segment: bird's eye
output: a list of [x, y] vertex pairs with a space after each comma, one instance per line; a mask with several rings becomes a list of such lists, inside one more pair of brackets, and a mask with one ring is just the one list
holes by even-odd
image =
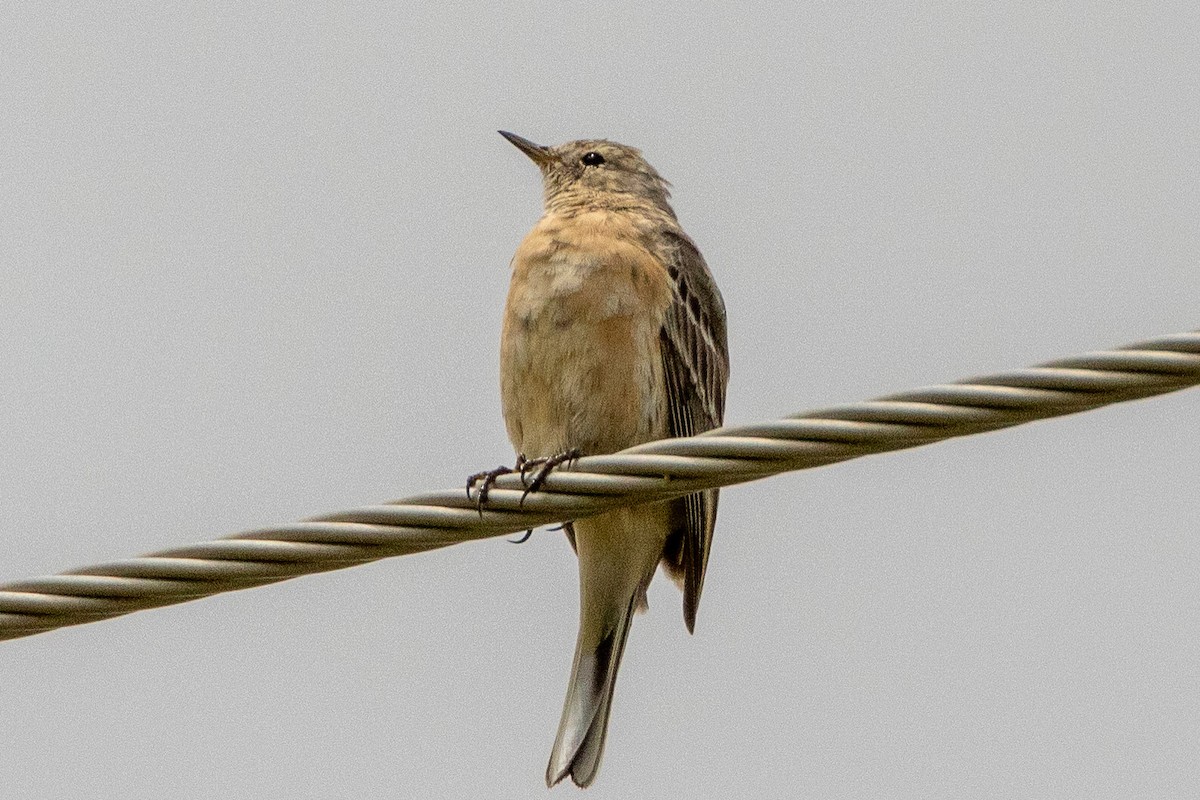
[[582, 163], [587, 166], [594, 166], [606, 163], [604, 158], [599, 152], [591, 151], [584, 154], [581, 159]]

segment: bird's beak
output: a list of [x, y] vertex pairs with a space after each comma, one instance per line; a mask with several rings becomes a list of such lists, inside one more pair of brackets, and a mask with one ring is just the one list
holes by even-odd
[[501, 130], [500, 134], [537, 164], [539, 168], [543, 168], [556, 159], [554, 153], [547, 147], [540, 145], [513, 133]]

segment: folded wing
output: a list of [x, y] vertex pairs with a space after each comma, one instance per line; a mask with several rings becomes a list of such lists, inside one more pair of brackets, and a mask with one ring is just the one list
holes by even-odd
[[[729, 369], [726, 324], [724, 304], [715, 282], [702, 256], [690, 238], [680, 231], [664, 231], [663, 237], [667, 250], [663, 255], [675, 285], [675, 296], [661, 331], [662, 353], [668, 393], [670, 434], [674, 437], [690, 436], [722, 425]], [[693, 631], [713, 535], [718, 503], [718, 490], [712, 489], [690, 495], [671, 502], [671, 532], [663, 558], [667, 569], [682, 586], [684, 597], [684, 618], [689, 631]]]

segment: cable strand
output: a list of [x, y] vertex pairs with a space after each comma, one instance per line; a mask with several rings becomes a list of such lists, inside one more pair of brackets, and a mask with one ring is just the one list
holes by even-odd
[[841, 405], [766, 422], [715, 429], [691, 438], [657, 440], [610, 455], [586, 456], [550, 474], [541, 490], [526, 497], [520, 475], [503, 475], [496, 481], [482, 510], [460, 487], [231, 535], [221, 539], [167, 549], [136, 558], [76, 569], [59, 575], [19, 580], [0, 585], [0, 639], [12, 639], [217, 594], [519, 531], [593, 514], [618, 506], [670, 499], [703, 489], [747, 482], [788, 471], [818, 467], [872, 454], [910, 448], [1179, 390], [1200, 383], [1200, 330], [1159, 337], [1119, 349], [1082, 354], [1032, 367], [894, 394], [871, 401]]

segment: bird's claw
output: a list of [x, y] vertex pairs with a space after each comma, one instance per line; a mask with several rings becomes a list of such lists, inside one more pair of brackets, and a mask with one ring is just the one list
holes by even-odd
[[[466, 484], [466, 498], [471, 499], [472, 489], [476, 489], [475, 499], [480, 516], [482, 517], [483, 506], [486, 502], [490, 490], [500, 476], [513, 473], [516, 469], [505, 466], [500, 466], [495, 469], [476, 473], [468, 477]], [[520, 466], [520, 461], [518, 461], [518, 469]]]
[[525, 531], [523, 536], [519, 539], [507, 540], [509, 543], [518, 544], [522, 544], [529, 540], [533, 533], [535, 529], [531, 528]]
[[[552, 456], [529, 459], [523, 454], [519, 454], [514, 467], [502, 466], [470, 475], [466, 482], [466, 497], [472, 500], [472, 489], [480, 517], [491, 489], [501, 475], [518, 473], [525, 488], [520, 501], [522, 505], [529, 494], [539, 490], [554, 469], [563, 464], [569, 464], [581, 456], [579, 449], [572, 448]], [[530, 528], [522, 538], [513, 543], [523, 543], [533, 534]]]
[[[539, 490], [553, 470], [557, 467], [564, 464], [568, 465], [580, 457], [582, 453], [576, 448], [572, 448], [552, 456], [529, 459], [522, 457], [518, 460], [518, 467], [525, 489], [521, 498], [521, 505], [529, 494]], [[533, 468], [536, 468], [531, 481], [526, 482], [526, 476]]]

